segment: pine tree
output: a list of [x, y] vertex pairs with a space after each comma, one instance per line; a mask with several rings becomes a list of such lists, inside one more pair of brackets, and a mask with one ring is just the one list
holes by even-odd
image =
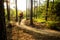
[[31, 0], [31, 9], [30, 20], [30, 25], [33, 25], [33, 9], [32, 11], [33, 7], [33, 0]]
[[5, 21], [5, 17], [4, 6], [4, 0], [0, 0], [0, 40], [7, 40], [6, 29]]
[[47, 0], [47, 4], [46, 11], [46, 16], [45, 20], [47, 21], [48, 16], [48, 12], [49, 4], [49, 0]]
[[7, 18], [9, 22], [10, 20], [10, 2], [7, 0], [6, 0], [7, 10]]
[[16, 6], [16, 23], [18, 20], [18, 16], [17, 5], [17, 0], [15, 0]]

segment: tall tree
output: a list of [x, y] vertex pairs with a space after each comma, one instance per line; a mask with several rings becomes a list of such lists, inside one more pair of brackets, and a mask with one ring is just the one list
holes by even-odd
[[36, 1], [34, 0], [34, 5], [33, 3], [34, 7], [34, 18], [36, 18], [36, 10], [35, 5]]
[[36, 16], [36, 20], [37, 18], [37, 12], [36, 11], [38, 11], [38, 0], [35, 0], [35, 8]]
[[40, 10], [40, 0], [39, 1], [39, 12]]
[[35, 17], [35, 0], [34, 1], [34, 19]]
[[36, 10], [35, 9], [36, 14], [36, 20], [37, 18], [37, 12], [36, 11], [38, 11], [38, 0], [35, 0], [35, 4], [37, 4], [35, 6]]
[[59, 16], [58, 20], [60, 23], [60, 2], [58, 2], [55, 6], [55, 10], [56, 8], [55, 12], [57, 16], [58, 18]]
[[0, 0], [0, 40], [7, 40], [6, 30], [5, 19], [4, 7], [4, 0]]
[[18, 20], [18, 16], [17, 5], [17, 0], [15, 0], [16, 6], [16, 23]]
[[10, 0], [6, 0], [7, 10], [7, 18], [9, 22], [10, 20]]
[[39, 0], [37, 0], [37, 17], [38, 19], [38, 15], [39, 7]]
[[[54, 14], [54, 0], [53, 0], [51, 10], [52, 8], [52, 14]], [[56, 16], [55, 19], [56, 21]]]
[[27, 0], [26, 1], [26, 21], [27, 19]]
[[31, 8], [30, 19], [30, 25], [33, 25], [33, 9], [32, 11], [33, 7], [33, 0], [31, 0]]
[[52, 8], [52, 14], [54, 10], [54, 0], [53, 0], [51, 10]]
[[[39, 1], [39, 14], [41, 14], [40, 11], [40, 0]], [[40, 19], [40, 16], [39, 17]]]
[[34, 8], [35, 18], [37, 18], [37, 11], [36, 13], [38, 6], [38, 1], [36, 0], [34, 0]]
[[47, 0], [46, 12], [46, 16], [45, 20], [47, 21], [48, 16], [48, 12], [49, 4], [49, 0]]

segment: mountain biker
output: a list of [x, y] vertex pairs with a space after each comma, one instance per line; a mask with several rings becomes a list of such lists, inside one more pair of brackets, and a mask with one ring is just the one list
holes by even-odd
[[19, 15], [19, 24], [23, 18], [23, 13], [22, 11]]

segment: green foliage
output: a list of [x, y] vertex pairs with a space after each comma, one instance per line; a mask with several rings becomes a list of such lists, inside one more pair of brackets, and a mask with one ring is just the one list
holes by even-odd
[[[55, 26], [54, 27], [57, 26], [55, 25], [56, 23], [55, 22], [57, 22], [58, 19], [60, 23], [60, 1], [59, 0], [54, 0], [54, 4], [53, 4], [53, 1], [49, 1], [49, 8], [48, 8], [48, 13], [47, 14], [48, 17], [47, 17], [47, 21], [45, 20], [46, 14], [47, 11], [46, 11], [46, 6], [47, 6], [45, 1], [45, 2], [39, 6], [35, 7], [32, 9], [33, 10], [33, 17], [36, 17], [37, 16], [39, 18], [35, 19], [35, 18], [33, 18], [35, 22], [36, 21], [36, 22], [46, 22], [49, 25], [49, 27]], [[15, 18], [16, 17], [16, 10], [15, 9], [10, 9], [10, 18], [12, 18], [13, 19], [13, 17]], [[30, 12], [32, 11], [29, 9], [26, 10], [26, 11], [23, 11], [24, 14], [24, 16], [26, 18], [26, 13], [27, 13], [27, 16], [29, 18], [30, 17]], [[5, 9], [5, 15], [7, 17], [7, 10]], [[21, 11], [21, 10], [18, 10], [18, 17]], [[55, 5], [53, 6], [53, 5]]]
[[60, 31], [60, 24], [59, 26], [60, 23], [55, 23], [49, 26], [51, 27], [49, 28]]
[[43, 19], [45, 18], [39, 18], [41, 19], [37, 18], [39, 19], [34, 19], [34, 21], [39, 22], [45, 22], [47, 21]]
[[60, 2], [58, 2], [55, 7], [56, 9], [57, 16], [60, 16]]
[[[47, 22], [45, 19], [46, 11], [46, 2], [45, 4], [40, 6], [35, 9], [36, 11], [37, 16], [38, 14], [38, 18], [36, 19], [34, 19], [34, 21], [39, 22], [46, 22], [49, 26], [47, 27], [51, 28], [55, 29], [53, 28], [58, 29], [60, 30], [59, 28], [60, 28], [57, 24], [56, 22], [60, 22], [60, 4], [59, 0], [54, 0], [54, 5], [52, 0], [51, 2], [50, 0], [49, 5], [47, 17], [48, 16], [47, 20], [48, 18]], [[39, 11], [37, 10], [40, 9]]]

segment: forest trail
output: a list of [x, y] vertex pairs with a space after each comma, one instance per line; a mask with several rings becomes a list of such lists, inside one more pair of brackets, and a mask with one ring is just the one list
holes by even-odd
[[60, 40], [60, 32], [52, 30], [46, 29], [38, 29], [30, 26], [26, 26], [25, 23], [25, 19], [23, 19], [20, 24], [19, 26], [18, 22], [15, 22], [15, 25], [13, 22], [14, 27], [13, 25], [12, 28], [7, 28], [7, 35], [8, 35], [7, 39], [10, 40]]
[[40, 34], [42, 34], [52, 36], [59, 36], [60, 38], [60, 32], [52, 30], [46, 29], [38, 29], [31, 27], [27, 26], [24, 24], [25, 20], [26, 19], [23, 19], [20, 24], [21, 25], [16, 25], [20, 28], [26, 30], [33, 32]]

